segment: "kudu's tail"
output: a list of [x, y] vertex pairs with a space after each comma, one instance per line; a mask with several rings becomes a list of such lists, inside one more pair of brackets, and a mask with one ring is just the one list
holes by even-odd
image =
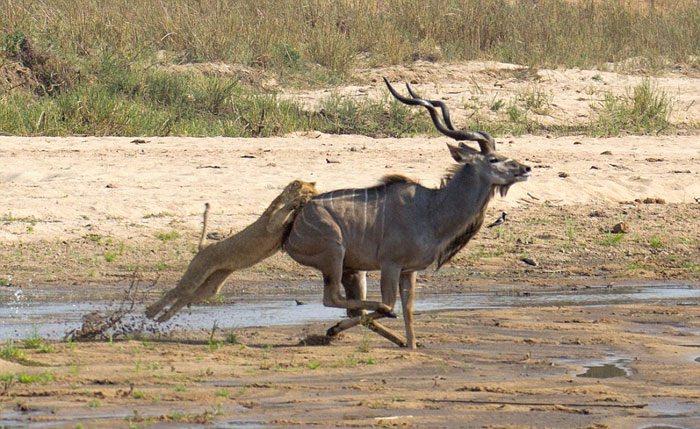
[[[202, 247], [192, 260], [176, 287], [167, 292], [161, 299], [146, 309], [146, 316], [152, 319], [159, 315], [158, 321], [163, 322], [169, 319], [184, 307], [190, 304], [200, 302], [212, 297], [218, 293], [227, 277], [234, 271], [250, 267], [274, 254], [281, 249], [282, 245], [288, 234], [296, 215], [305, 204], [317, 194], [314, 183], [295, 180], [287, 185], [281, 194], [276, 197], [260, 217], [260, 218], [241, 231], [223, 240], [208, 246]], [[208, 206], [204, 213], [208, 213]], [[166, 311], [166, 306], [170, 306]]]

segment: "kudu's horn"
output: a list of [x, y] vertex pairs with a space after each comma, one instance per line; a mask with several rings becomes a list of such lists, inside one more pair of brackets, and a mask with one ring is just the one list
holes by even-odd
[[[478, 143], [482, 153], [489, 153], [495, 151], [495, 141], [491, 135], [483, 131], [476, 132], [455, 130], [451, 122], [449, 112], [444, 102], [437, 100], [426, 100], [419, 97], [412, 89], [409, 84], [406, 84], [408, 91], [412, 98], [405, 97], [398, 93], [389, 82], [387, 78], [382, 77], [392, 95], [398, 100], [407, 105], [417, 105], [425, 107], [428, 111], [435, 126], [441, 133], [458, 141], [474, 141]], [[440, 119], [436, 107], [440, 107], [445, 123], [444, 125]]]

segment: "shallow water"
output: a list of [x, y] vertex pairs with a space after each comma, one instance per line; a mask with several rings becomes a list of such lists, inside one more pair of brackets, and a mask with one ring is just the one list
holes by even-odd
[[578, 375], [579, 377], [603, 379], [605, 378], [622, 377], [628, 375], [628, 370], [624, 367], [631, 361], [624, 359], [614, 361], [613, 363], [607, 363], [596, 365], [586, 366], [587, 370], [583, 373]]
[[[418, 296], [415, 310], [422, 311], [456, 309], [501, 308], [531, 306], [599, 305], [656, 301], [661, 300], [690, 300], [700, 298], [700, 289], [681, 286], [643, 287], [607, 289], [586, 289], [576, 292], [534, 293], [524, 296], [477, 293], [430, 295]], [[324, 307], [317, 296], [298, 297], [309, 304], [297, 305], [294, 300], [241, 301], [228, 304], [212, 306], [195, 306], [188, 310], [184, 310], [162, 328], [210, 329], [215, 322], [220, 329], [245, 327], [304, 324], [311, 322], [339, 320], [345, 316], [345, 310]], [[57, 339], [62, 338], [67, 331], [80, 326], [82, 316], [92, 311], [109, 309], [112, 303], [101, 301], [93, 301], [77, 303], [55, 302], [32, 302], [32, 297], [18, 289], [1, 293], [0, 298], [4, 303], [0, 308], [0, 340], [25, 338], [34, 335]], [[138, 308], [137, 313], [141, 312], [143, 308]]]

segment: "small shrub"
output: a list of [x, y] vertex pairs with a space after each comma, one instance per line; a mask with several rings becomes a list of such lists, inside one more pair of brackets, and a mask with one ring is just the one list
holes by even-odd
[[663, 248], [664, 244], [660, 237], [656, 236], [654, 236], [649, 239], [649, 243], [650, 247], [654, 249], [658, 249]]
[[618, 96], [608, 93], [602, 103], [597, 120], [593, 127], [596, 134], [602, 136], [614, 136], [623, 133], [646, 134], [659, 133], [669, 129], [671, 125], [668, 119], [672, 110], [672, 99], [663, 91], [652, 86], [649, 80], [645, 80], [644, 82], [633, 88], [632, 92], [622, 96]]
[[624, 233], [605, 233], [605, 237], [601, 240], [600, 244], [604, 246], [614, 246], [620, 244], [621, 241], [624, 236]]
[[165, 232], [160, 232], [156, 233], [156, 238], [157, 238], [161, 241], [165, 242], [174, 240], [180, 237], [180, 233], [178, 231], [172, 230], [173, 231]]

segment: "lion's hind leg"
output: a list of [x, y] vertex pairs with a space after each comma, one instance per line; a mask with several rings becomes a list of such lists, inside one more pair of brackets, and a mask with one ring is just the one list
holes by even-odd
[[220, 290], [226, 279], [232, 272], [231, 270], [218, 270], [213, 273], [198, 287], [193, 291], [178, 297], [176, 301], [169, 307], [167, 311], [156, 320], [161, 323], [166, 321], [173, 317], [176, 313], [186, 306], [192, 304], [202, 302], [216, 295]]

